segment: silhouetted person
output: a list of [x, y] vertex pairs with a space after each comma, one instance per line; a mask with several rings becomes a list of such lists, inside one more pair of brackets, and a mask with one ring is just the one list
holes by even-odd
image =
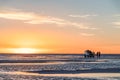
[[101, 52], [97, 52], [96, 54], [98, 59], [99, 57], [100, 59], [101, 53]]
[[95, 52], [92, 52], [93, 56], [94, 59], [95, 56]]
[[100, 51], [98, 56], [99, 56], [100, 59], [101, 53]]

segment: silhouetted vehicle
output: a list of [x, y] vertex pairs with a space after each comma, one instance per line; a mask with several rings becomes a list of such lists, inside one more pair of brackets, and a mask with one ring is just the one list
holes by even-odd
[[94, 58], [95, 54], [95, 52], [93, 52], [90, 50], [85, 50], [84, 55], [85, 58]]

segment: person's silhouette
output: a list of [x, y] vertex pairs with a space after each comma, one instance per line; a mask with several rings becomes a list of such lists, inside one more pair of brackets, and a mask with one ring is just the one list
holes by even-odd
[[100, 50], [99, 52], [96, 53], [98, 59], [99, 57], [100, 59], [101, 54]]

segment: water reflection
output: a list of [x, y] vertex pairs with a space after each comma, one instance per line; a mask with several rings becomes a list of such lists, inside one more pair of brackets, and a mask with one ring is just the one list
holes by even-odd
[[87, 73], [73, 74], [75, 75], [71, 74], [41, 74], [43, 73], [40, 74], [36, 73], [22, 72], [0, 72], [0, 74], [4, 74], [5, 76], [5, 74], [10, 75], [24, 75], [28, 76], [26, 75], [33, 76], [38, 76], [51, 77], [68, 77], [73, 78], [71, 77], [85, 78], [100, 78], [107, 77], [109, 78], [112, 77], [110, 78], [115, 77], [119, 77], [120, 75], [119, 73]]

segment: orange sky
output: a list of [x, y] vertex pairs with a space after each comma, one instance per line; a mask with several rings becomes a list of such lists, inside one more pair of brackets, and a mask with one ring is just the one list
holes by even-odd
[[[100, 51], [106, 53], [115, 53], [119, 52], [119, 46], [105, 46], [103, 45], [105, 44], [107, 45], [106, 42], [105, 42], [100, 39], [93, 36], [85, 37], [87, 36], [80, 36], [80, 34], [72, 34], [69, 32], [61, 32], [61, 30], [53, 31], [52, 29], [46, 30], [47, 29], [38, 30], [38, 27], [35, 28], [34, 25], [30, 27], [27, 29], [23, 27], [24, 28], [19, 28], [19, 23], [16, 29], [16, 27], [12, 27], [11, 29], [3, 29], [1, 33], [0, 31], [1, 34], [4, 34], [4, 36], [2, 35], [0, 36], [2, 39], [0, 41], [1, 47], [0, 45], [1, 49], [0, 51], [4, 53], [12, 53], [12, 51], [7, 50], [7, 49], [28, 48], [34, 49], [38, 50], [37, 53], [80, 53], [84, 52], [85, 49], [90, 49], [94, 51]], [[17, 24], [18, 23], [14, 24], [17, 25]], [[13, 52], [14, 54], [14, 49]]]
[[[120, 33], [120, 19], [120, 12], [118, 11], [117, 10], [115, 5], [111, 2], [101, 0], [100, 2], [91, 2], [87, 1], [89, 5], [85, 2], [80, 0], [81, 1], [74, 1], [61, 0], [60, 2], [52, 1], [42, 1], [44, 2], [38, 1], [30, 1], [29, 5], [27, 1], [20, 1], [16, 2], [15, 0], [10, 1], [12, 2], [8, 1], [4, 2], [5, 1], [0, 1], [0, 53], [22, 53], [26, 52], [30, 53], [83, 53], [85, 49], [90, 49], [94, 51], [100, 51], [103, 53], [120, 53], [120, 37], [118, 37]], [[101, 9], [96, 9], [96, 8], [100, 8]], [[103, 6], [100, 5], [102, 4]], [[67, 7], [62, 7], [65, 6]]]

